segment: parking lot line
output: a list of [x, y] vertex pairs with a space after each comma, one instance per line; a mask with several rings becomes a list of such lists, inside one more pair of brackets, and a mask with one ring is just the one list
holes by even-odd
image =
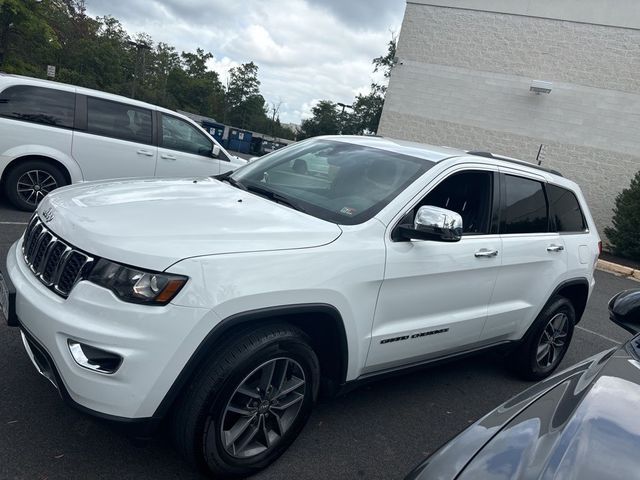
[[606, 336], [591, 330], [583, 327], [577, 324], [576, 328], [586, 332], [597, 336], [601, 338], [616, 344], [619, 345], [623, 343], [619, 341]]
[[0, 225], [28, 225], [28, 222], [14, 222], [4, 221], [0, 221]]

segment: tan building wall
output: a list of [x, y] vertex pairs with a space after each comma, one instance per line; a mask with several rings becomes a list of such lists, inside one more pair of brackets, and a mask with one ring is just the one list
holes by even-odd
[[[609, 224], [615, 197], [640, 167], [640, 29], [603, 25], [617, 19], [610, 15], [599, 22], [592, 10], [592, 23], [569, 22], [571, 11], [531, 11], [531, 4], [542, 8], [546, 2], [483, 0], [436, 1], [420, 0], [408, 3], [397, 52], [399, 62], [393, 70], [379, 132], [387, 136], [468, 149], [481, 149], [533, 161], [541, 144], [545, 144], [543, 165], [559, 170], [579, 183], [586, 195], [600, 231]], [[536, 95], [528, 90], [534, 79], [554, 82], [550, 95]], [[629, 4], [626, 25], [640, 25], [640, 11], [633, 2]], [[459, 8], [460, 4], [471, 4], [497, 10], [503, 3], [517, 14]], [[565, 20], [524, 15], [526, 13], [562, 16]], [[456, 4], [456, 8], [425, 3]], [[584, 18], [584, 12], [577, 8], [576, 12]], [[570, 2], [555, 2], [566, 7]]]

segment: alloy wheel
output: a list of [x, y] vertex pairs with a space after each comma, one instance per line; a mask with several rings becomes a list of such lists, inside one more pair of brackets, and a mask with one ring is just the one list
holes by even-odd
[[543, 331], [539, 341], [536, 356], [536, 360], [539, 367], [546, 369], [554, 366], [560, 359], [565, 348], [568, 335], [569, 321], [568, 316], [564, 313], [558, 313], [551, 319]]
[[252, 371], [240, 384], [231, 396], [223, 414], [220, 431], [223, 446], [228, 454], [237, 458], [251, 458], [275, 447], [290, 428], [299, 414], [305, 395], [306, 384], [304, 371], [298, 362], [290, 358], [282, 357], [269, 360]]
[[58, 187], [58, 183], [52, 175], [45, 171], [37, 170], [30, 170], [21, 175], [17, 182], [17, 194], [26, 203], [35, 207], [49, 193]]

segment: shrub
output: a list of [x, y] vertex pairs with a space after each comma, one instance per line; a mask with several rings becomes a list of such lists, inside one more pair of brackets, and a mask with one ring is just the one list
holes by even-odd
[[609, 227], [605, 228], [605, 233], [609, 240], [613, 248], [615, 254], [635, 260], [640, 260], [640, 172], [638, 172], [632, 180], [629, 188], [623, 190], [617, 197], [615, 203], [613, 221], [613, 227]]

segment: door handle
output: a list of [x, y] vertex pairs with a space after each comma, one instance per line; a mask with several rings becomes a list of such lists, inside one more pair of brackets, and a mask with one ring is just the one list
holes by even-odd
[[474, 254], [476, 258], [487, 258], [496, 257], [498, 254], [498, 250], [481, 249], [481, 250], [475, 252], [475, 254]]
[[564, 250], [564, 246], [562, 245], [558, 245], [552, 244], [547, 247], [547, 251], [550, 252], [559, 252]]
[[137, 150], [137, 154], [147, 156], [152, 156], [154, 155], [153, 152], [152, 152], [148, 150], [140, 149], [141, 150]]
[[161, 157], [163, 159], [175, 161], [176, 159], [177, 158], [173, 155], [166, 154], [162, 154]]

